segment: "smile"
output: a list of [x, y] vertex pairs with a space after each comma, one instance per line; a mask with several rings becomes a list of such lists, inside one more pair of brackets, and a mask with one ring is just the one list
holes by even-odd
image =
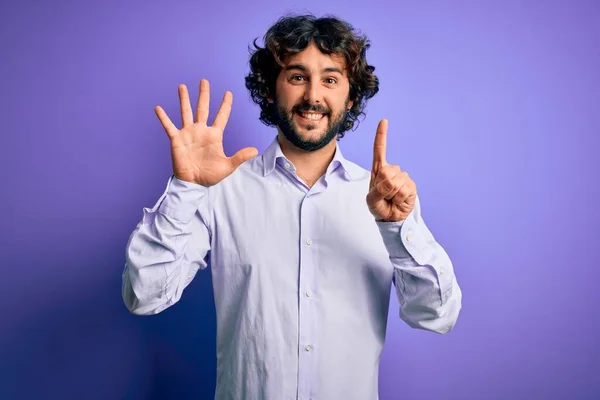
[[319, 113], [312, 113], [298, 112], [297, 114], [303, 118], [307, 120], [314, 121], [318, 121], [322, 119], [325, 114]]

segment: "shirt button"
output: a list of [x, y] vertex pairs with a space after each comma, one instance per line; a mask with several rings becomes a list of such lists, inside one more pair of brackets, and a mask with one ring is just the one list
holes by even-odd
[[306, 346], [305, 349], [308, 353], [309, 352], [312, 350], [312, 346], [310, 344]]
[[307, 297], [311, 297], [312, 295], [312, 294], [311, 290], [307, 290], [305, 293], [306, 298]]
[[411, 232], [409, 232], [406, 236], [406, 240], [410, 242], [411, 240], [412, 242], [413, 237], [413, 233]]
[[443, 275], [445, 271], [444, 267], [442, 267], [444, 266], [440, 267], [440, 272], [439, 270], [441, 276], [442, 275]]
[[306, 243], [309, 247], [312, 243], [312, 240], [311, 239], [307, 239], [306, 242]]
[[289, 162], [287, 162], [283, 165], [285, 165], [285, 168], [290, 169], [291, 165]]

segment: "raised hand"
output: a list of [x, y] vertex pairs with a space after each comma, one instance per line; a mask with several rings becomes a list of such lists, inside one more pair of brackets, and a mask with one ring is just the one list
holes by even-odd
[[203, 79], [200, 83], [200, 88], [195, 118], [194, 118], [186, 85], [179, 85], [179, 93], [182, 123], [182, 128], [178, 129], [160, 106], [155, 106], [155, 111], [170, 140], [174, 176], [181, 180], [206, 186], [213, 186], [231, 174], [244, 162], [256, 156], [258, 152], [257, 148], [248, 147], [240, 150], [231, 157], [227, 157], [224, 153], [223, 144], [223, 132], [230, 115], [232, 103], [232, 93], [227, 91], [224, 96], [221, 105], [211, 127], [207, 125], [209, 110], [210, 87], [208, 81]]
[[367, 198], [367, 203], [370, 211], [378, 221], [386, 221], [388, 222], [405, 220], [413, 209], [416, 201], [417, 192], [415, 183], [408, 175], [408, 173], [402, 171], [398, 165], [389, 165], [386, 160], [386, 139], [388, 122], [384, 118], [378, 125], [374, 143], [373, 165], [371, 175], [370, 188]]

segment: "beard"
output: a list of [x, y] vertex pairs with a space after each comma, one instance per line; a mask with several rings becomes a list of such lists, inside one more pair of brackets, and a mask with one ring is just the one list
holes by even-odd
[[[287, 110], [279, 104], [277, 97], [275, 100], [278, 121], [277, 125], [286, 139], [299, 149], [312, 152], [321, 149], [331, 142], [338, 134], [346, 118], [346, 112], [349, 100], [346, 100], [344, 107], [340, 113], [333, 116], [331, 110], [319, 105], [311, 105], [305, 102], [294, 106], [291, 110]], [[318, 139], [304, 139], [298, 132], [297, 125], [293, 119], [294, 115], [303, 112], [312, 112], [323, 113], [323, 118], [328, 117], [328, 123], [324, 133]], [[310, 124], [306, 126], [306, 130], [311, 131], [317, 129], [317, 124]]]

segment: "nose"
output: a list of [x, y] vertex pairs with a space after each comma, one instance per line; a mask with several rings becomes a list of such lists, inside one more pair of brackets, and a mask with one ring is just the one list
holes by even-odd
[[321, 104], [322, 102], [320, 87], [319, 82], [314, 80], [310, 80], [306, 85], [306, 89], [304, 95], [304, 100], [310, 104]]

